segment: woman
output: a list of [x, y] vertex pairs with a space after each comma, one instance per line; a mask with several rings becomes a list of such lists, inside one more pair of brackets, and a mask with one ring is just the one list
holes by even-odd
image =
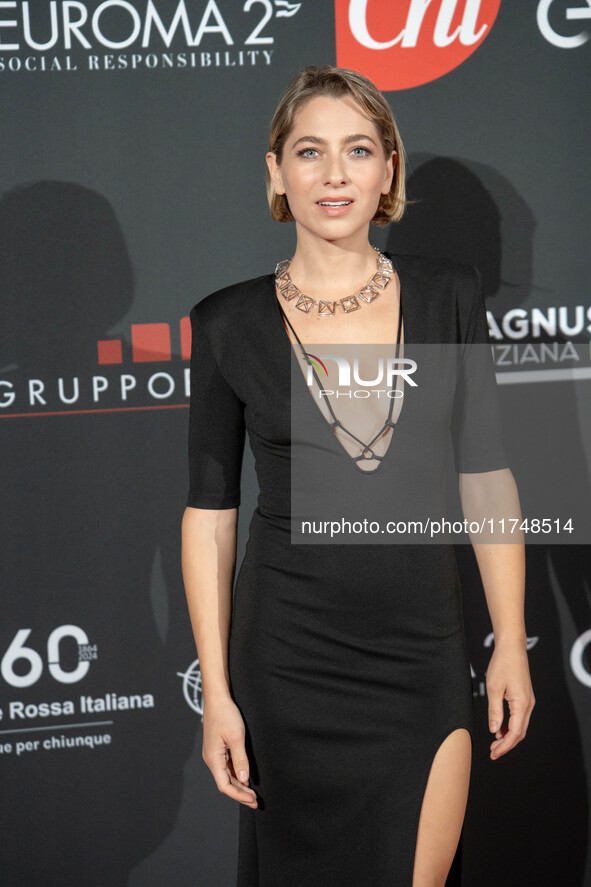
[[[226, 288], [203, 299], [192, 311], [190, 454], [191, 487], [183, 522], [183, 569], [188, 602], [201, 665], [204, 702], [203, 756], [220, 790], [241, 804], [238, 887], [325, 887], [366, 884], [375, 887], [444, 885], [457, 846], [467, 801], [471, 758], [472, 696], [453, 546], [438, 544], [290, 544], [290, 471], [292, 431], [290, 370], [307, 364], [306, 343], [412, 345], [416, 343], [466, 344], [487, 341], [484, 305], [475, 269], [454, 261], [378, 255], [368, 241], [369, 223], [386, 224], [401, 217], [404, 209], [404, 165], [401, 141], [389, 106], [370, 81], [355, 72], [326, 66], [305, 68], [293, 79], [276, 110], [267, 157], [269, 203], [275, 220], [295, 220], [297, 244], [291, 263], [281, 262], [276, 272]], [[421, 448], [411, 405], [387, 413], [383, 400], [349, 408], [323, 400], [315, 405], [309, 399], [305, 430], [318, 445], [307, 465], [312, 473], [318, 464], [342, 477], [341, 489], [395, 497], [409, 477], [427, 488], [441, 487], [444, 442], [412, 472]], [[473, 540], [496, 640], [487, 674], [492, 760], [504, 755], [524, 737], [534, 703], [526, 652], [523, 545]], [[519, 513], [515, 485], [480, 390], [471, 387], [440, 392], [438, 417], [462, 413], [466, 430], [454, 449], [464, 515], [469, 518], [484, 514], [488, 506]], [[232, 603], [241, 466], [246, 428], [255, 457], [260, 493]], [[427, 409], [419, 418], [429, 435], [441, 433]], [[510, 704], [509, 726], [503, 726], [503, 698]]]

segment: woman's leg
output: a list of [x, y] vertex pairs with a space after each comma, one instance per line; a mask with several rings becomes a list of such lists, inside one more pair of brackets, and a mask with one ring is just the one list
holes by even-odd
[[470, 734], [464, 727], [449, 734], [437, 750], [432, 763], [422, 805], [418, 829], [412, 887], [444, 887], [458, 844], [464, 818], [468, 794], [472, 751]]

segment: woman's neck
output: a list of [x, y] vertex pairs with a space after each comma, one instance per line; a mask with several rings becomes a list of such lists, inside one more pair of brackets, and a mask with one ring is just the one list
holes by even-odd
[[339, 298], [361, 288], [376, 270], [377, 264], [377, 253], [366, 238], [358, 239], [356, 243], [332, 242], [298, 236], [297, 248], [289, 268], [291, 278], [300, 290], [314, 298]]

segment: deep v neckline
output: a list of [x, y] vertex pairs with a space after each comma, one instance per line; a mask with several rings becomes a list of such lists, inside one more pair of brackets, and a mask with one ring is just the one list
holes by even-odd
[[[315, 407], [329, 435], [331, 440], [335, 441], [339, 449], [346, 457], [347, 462], [351, 463], [356, 472], [364, 475], [373, 476], [381, 471], [393, 447], [397, 421], [399, 420], [400, 414], [392, 427], [388, 444], [383, 456], [379, 458], [377, 467], [371, 470], [365, 470], [359, 467], [355, 459], [344, 446], [335, 432], [333, 423], [329, 423], [314, 399]], [[277, 318], [281, 328], [284, 339], [289, 347], [292, 360], [297, 357], [295, 348], [299, 347], [305, 351], [306, 346], [300, 340], [283, 310], [276, 293], [275, 275], [269, 275], [271, 293], [276, 304]], [[399, 308], [398, 329], [396, 333], [396, 342], [388, 343], [395, 346], [397, 355], [401, 345], [399, 336], [404, 335], [403, 347], [407, 345], [407, 326], [403, 304], [403, 283], [398, 268], [394, 264], [394, 269], [399, 279]], [[297, 340], [297, 346], [292, 343], [284, 323], [284, 317], [292, 330]], [[303, 375], [298, 365], [298, 371], [302, 383], [307, 389], [307, 386]], [[387, 427], [387, 421], [373, 441], [374, 446], [377, 439], [384, 431], [384, 427]], [[351, 436], [350, 432], [339, 422], [341, 429]], [[391, 419], [391, 413], [387, 414], [386, 420]], [[310, 391], [307, 391], [308, 397], [313, 397]], [[391, 255], [385, 254], [392, 260]]]

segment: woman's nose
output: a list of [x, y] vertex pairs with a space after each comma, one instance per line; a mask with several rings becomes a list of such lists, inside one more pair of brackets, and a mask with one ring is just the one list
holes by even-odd
[[327, 163], [325, 173], [325, 184], [337, 185], [342, 183], [346, 183], [348, 180], [344, 159], [339, 155], [327, 158]]

